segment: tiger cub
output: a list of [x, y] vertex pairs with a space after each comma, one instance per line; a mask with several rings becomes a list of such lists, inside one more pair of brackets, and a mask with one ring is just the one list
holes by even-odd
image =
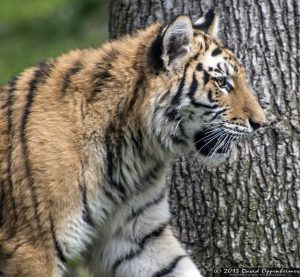
[[101, 49], [76, 50], [28, 69], [8, 84], [0, 87], [0, 266], [3, 276], [20, 277], [62, 276], [67, 269], [66, 261], [81, 254], [85, 257], [90, 270], [95, 276], [136, 277], [200, 277], [200, 272], [172, 233], [165, 177], [168, 166], [177, 154], [195, 147], [204, 162], [218, 163], [226, 160], [235, 141], [263, 125], [265, 121], [264, 113], [252, 94], [245, 77], [245, 69], [232, 52], [215, 39], [217, 31], [218, 17], [211, 11], [193, 24], [188, 16], [178, 16], [168, 25], [156, 23], [135, 34], [107, 43]]

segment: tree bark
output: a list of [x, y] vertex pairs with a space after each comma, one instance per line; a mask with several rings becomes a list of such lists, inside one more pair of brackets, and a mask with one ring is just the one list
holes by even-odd
[[179, 157], [172, 167], [168, 181], [170, 188], [170, 205], [174, 214], [173, 225], [180, 239], [193, 254], [195, 260], [205, 276], [211, 276], [213, 268], [222, 267], [300, 267], [300, 105], [300, 79], [299, 75], [300, 65], [300, 44], [299, 40], [300, 12], [300, 5], [298, 1], [271, 0], [267, 1], [251, 0], [202, 1], [192, 0], [111, 0], [109, 29], [111, 38], [142, 28], [157, 20], [167, 21], [179, 14], [188, 14], [195, 20], [212, 6], [221, 16], [220, 37], [224, 44], [233, 50], [243, 62], [248, 73], [248, 80], [267, 115], [268, 125], [246, 141], [239, 143], [237, 148], [227, 163], [215, 169], [206, 168], [194, 161], [195, 153]]

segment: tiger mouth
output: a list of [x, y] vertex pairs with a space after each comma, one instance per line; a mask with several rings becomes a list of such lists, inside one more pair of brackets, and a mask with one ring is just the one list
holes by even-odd
[[197, 132], [194, 138], [194, 143], [196, 148], [198, 152], [205, 156], [212, 156], [215, 154], [221, 154], [225, 155], [229, 153], [232, 148], [233, 144], [233, 140], [228, 138], [230, 137], [229, 136], [225, 136], [222, 140], [222, 136], [214, 136], [209, 134], [205, 131], [201, 131]]

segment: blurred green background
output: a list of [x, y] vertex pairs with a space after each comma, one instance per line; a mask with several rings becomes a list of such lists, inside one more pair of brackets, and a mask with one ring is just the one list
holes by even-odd
[[108, 13], [108, 0], [0, 0], [0, 84], [8, 81], [12, 77], [18, 74], [24, 69], [50, 57], [54, 57], [62, 53], [76, 48], [97, 47], [108, 37], [107, 27]]
[[[8, 81], [14, 76], [19, 74], [22, 70], [50, 57], [55, 57], [63, 53], [76, 48], [98, 47], [108, 36], [107, 26], [108, 16], [108, 0], [0, 0], [0, 84]], [[91, 276], [82, 268], [80, 260], [76, 259], [69, 262], [71, 268], [67, 276], [78, 277], [86, 277]]]

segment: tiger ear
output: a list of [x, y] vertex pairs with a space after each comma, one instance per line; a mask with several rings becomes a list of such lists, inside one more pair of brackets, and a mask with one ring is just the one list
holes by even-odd
[[219, 16], [215, 13], [214, 9], [210, 9], [204, 16], [200, 18], [195, 22], [194, 22], [193, 26], [195, 29], [199, 29], [204, 31], [210, 35], [214, 37], [216, 37], [218, 32], [219, 22]]
[[165, 29], [162, 35], [162, 46], [163, 44], [162, 58], [165, 68], [169, 70], [175, 70], [179, 68], [182, 64], [184, 60], [189, 52], [191, 48], [191, 44], [193, 35], [193, 29], [191, 19], [187, 16], [182, 15], [175, 18]]

